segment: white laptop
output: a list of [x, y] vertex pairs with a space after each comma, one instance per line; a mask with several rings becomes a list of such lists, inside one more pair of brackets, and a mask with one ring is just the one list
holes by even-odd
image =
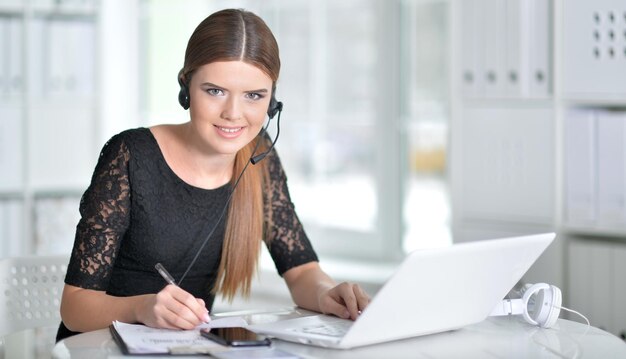
[[415, 251], [408, 255], [395, 273], [378, 292], [356, 321], [347, 320], [327, 315], [316, 315], [263, 324], [248, 326], [251, 330], [284, 340], [319, 346], [345, 349], [453, 330], [485, 320], [493, 309], [508, 293], [555, 238], [554, 232], [536, 235], [477, 241], [453, 245], [448, 247]]

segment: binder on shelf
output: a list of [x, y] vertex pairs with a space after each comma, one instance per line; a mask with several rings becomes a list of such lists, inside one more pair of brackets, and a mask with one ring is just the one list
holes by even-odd
[[48, 53], [44, 50], [50, 45], [46, 45], [46, 34], [48, 30], [46, 25], [49, 21], [44, 18], [40, 17], [33, 17], [29, 24], [30, 35], [26, 43], [28, 55], [25, 62], [29, 76], [26, 80], [28, 83], [29, 92], [32, 96], [32, 99], [38, 102], [45, 98], [47, 76], [44, 69], [48, 66]]
[[23, 219], [24, 221], [23, 204], [19, 201], [15, 200], [11, 200], [6, 203], [5, 212], [7, 227], [8, 231], [7, 232], [8, 242], [4, 242], [7, 244], [7, 256], [18, 256], [26, 254], [27, 246], [25, 237], [23, 237], [24, 233], [23, 229], [24, 224]]
[[11, 17], [8, 21], [9, 44], [8, 59], [8, 71], [7, 86], [9, 97], [12, 98], [21, 97], [24, 87], [23, 82], [22, 59], [23, 34], [22, 27], [22, 19], [18, 17]]
[[529, 93], [531, 97], [543, 97], [548, 95], [551, 91], [551, 81], [552, 73], [550, 64], [551, 34], [551, 2], [546, 0], [528, 0], [529, 25], [528, 30], [530, 34], [529, 51]]
[[598, 180], [597, 217], [598, 225], [620, 226], [626, 226], [626, 142], [626, 111], [619, 111], [597, 110], [598, 136], [597, 142]]
[[89, 19], [82, 19], [84, 20], [69, 22], [66, 24], [68, 27], [72, 53], [72, 63], [67, 72], [68, 78], [67, 77], [66, 89], [72, 97], [93, 97], [95, 86], [95, 55], [96, 51], [95, 44], [95, 23]]
[[64, 90], [67, 74], [68, 62], [71, 62], [72, 54], [69, 47], [68, 34], [64, 21], [55, 19], [49, 19], [46, 24], [47, 30], [45, 33], [46, 39], [45, 43], [49, 45], [45, 46], [46, 57], [48, 60], [44, 62], [45, 84], [46, 94], [50, 97], [62, 97], [66, 94]]
[[462, 40], [462, 74], [463, 94], [467, 96], [488, 97], [512, 96], [517, 97], [546, 97], [552, 92], [551, 46], [552, 40], [551, 21], [552, 13], [550, 0], [472, 0], [462, 2], [461, 20]]
[[9, 72], [8, 66], [11, 49], [10, 47], [11, 43], [9, 39], [9, 33], [8, 18], [0, 17], [0, 100], [4, 100], [8, 94]]
[[[95, 70], [95, 19], [81, 16], [75, 17], [34, 17], [32, 22], [28, 61], [30, 70], [29, 83], [32, 90], [32, 105], [29, 110], [30, 121], [27, 160], [29, 185], [34, 189], [51, 189], [84, 188], [92, 170], [94, 157], [91, 151], [75, 151], [75, 148], [93, 149], [94, 122], [85, 120], [93, 117], [94, 103], [89, 97], [93, 97], [94, 92]], [[50, 131], [69, 134], [67, 141], [53, 143], [49, 135]], [[57, 158], [63, 158], [67, 161], [58, 162]]]
[[481, 43], [477, 40], [480, 35], [477, 28], [477, 10], [478, 0], [465, 0], [459, 4], [462, 8], [461, 25], [462, 43], [461, 52], [461, 77], [462, 91], [464, 96], [471, 97], [475, 96], [479, 93], [477, 83], [479, 75], [477, 66], [479, 49], [476, 47]]
[[524, 94], [523, 89], [527, 87], [528, 79], [527, 72], [522, 60], [523, 55], [528, 53], [527, 44], [527, 33], [525, 27], [523, 26], [526, 22], [527, 13], [525, 8], [526, 0], [507, 0], [503, 3], [504, 9], [504, 24], [505, 44], [502, 85], [503, 93], [508, 96], [519, 97]]
[[482, 27], [478, 41], [482, 43], [482, 60], [479, 65], [480, 75], [480, 79], [483, 85], [482, 94], [486, 96], [498, 96], [502, 94], [502, 75], [502, 67], [504, 63], [503, 53], [504, 47], [504, 33], [506, 25], [503, 18], [504, 13], [502, 0], [481, 0], [479, 10], [476, 14], [477, 18], [476, 21], [478, 25]]
[[592, 225], [596, 219], [596, 212], [595, 208], [596, 198], [595, 187], [596, 189], [595, 162], [596, 156], [595, 152], [596, 148], [595, 142], [596, 136], [595, 115], [593, 111], [588, 109], [570, 109], [567, 113], [564, 121], [565, 133], [565, 210], [566, 222], [572, 225]]
[[0, 258], [4, 257], [8, 257], [9, 236], [8, 229], [8, 217], [6, 208], [7, 206], [6, 204], [8, 201], [0, 199]]
[[14, 105], [2, 105], [0, 109], [0, 191], [19, 191], [23, 185], [22, 140], [22, 130], [21, 107]]
[[91, 97], [94, 92], [95, 70], [95, 24], [93, 20], [80, 18], [67, 20], [67, 19], [47, 19], [43, 24], [45, 40], [43, 49], [47, 60], [39, 64], [43, 68], [45, 95], [50, 98], [73, 99], [77, 97]]

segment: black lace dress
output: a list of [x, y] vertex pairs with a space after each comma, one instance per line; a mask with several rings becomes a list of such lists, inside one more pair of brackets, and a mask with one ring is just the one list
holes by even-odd
[[[80, 205], [81, 219], [77, 225], [76, 236], [65, 280], [67, 284], [83, 288], [103, 291], [112, 296], [128, 296], [159, 292], [166, 284], [153, 267], [160, 261], [175, 278], [180, 278], [213, 227], [217, 227], [198, 259], [185, 278], [181, 287], [198, 298], [202, 298], [210, 310], [215, 298], [209, 291], [215, 283], [220, 260], [225, 226], [224, 219], [216, 223], [231, 190], [231, 184], [210, 190], [194, 187], [181, 180], [168, 166], [156, 140], [148, 128], [140, 128], [126, 131], [112, 137], [102, 149], [91, 183], [82, 197]], [[266, 238], [266, 243], [280, 275], [292, 267], [318, 260], [296, 214], [288, 192], [285, 174], [276, 152], [272, 151], [264, 160], [269, 169], [270, 181], [264, 194], [264, 206], [272, 206], [272, 221], [265, 217], [265, 226], [270, 225], [270, 238]], [[77, 333], [68, 330], [61, 322], [57, 336], [57, 341]]]

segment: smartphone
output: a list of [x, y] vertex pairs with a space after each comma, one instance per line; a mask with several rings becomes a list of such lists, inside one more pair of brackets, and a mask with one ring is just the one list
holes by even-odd
[[201, 335], [220, 344], [235, 347], [265, 346], [269, 346], [271, 343], [270, 339], [264, 336], [251, 331], [243, 327], [231, 327], [229, 328], [204, 328], [200, 330]]

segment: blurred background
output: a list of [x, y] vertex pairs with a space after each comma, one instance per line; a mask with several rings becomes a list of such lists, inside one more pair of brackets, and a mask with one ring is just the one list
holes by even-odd
[[[626, 301], [626, 286], [620, 276], [626, 272], [626, 73], [626, 7], [622, 1], [546, 0], [282, 0], [252, 1], [198, 0], [0, 0], [0, 258], [71, 253], [80, 197], [88, 185], [101, 147], [111, 136], [127, 128], [188, 121], [188, 113], [178, 105], [176, 75], [182, 66], [187, 40], [198, 23], [215, 10], [232, 7], [249, 9], [262, 17], [274, 32], [280, 46], [282, 69], [276, 96], [285, 104], [277, 148], [288, 176], [292, 199], [326, 270], [339, 280], [357, 281], [374, 294], [407, 252], [467, 241], [550, 231], [559, 232], [556, 241], [525, 276], [525, 281], [553, 283], [564, 290], [564, 304], [586, 314], [593, 324], [623, 337], [626, 333], [626, 311], [617, 305]], [[217, 311], [291, 303], [285, 288], [265, 251], [251, 301], [216, 302]]]

